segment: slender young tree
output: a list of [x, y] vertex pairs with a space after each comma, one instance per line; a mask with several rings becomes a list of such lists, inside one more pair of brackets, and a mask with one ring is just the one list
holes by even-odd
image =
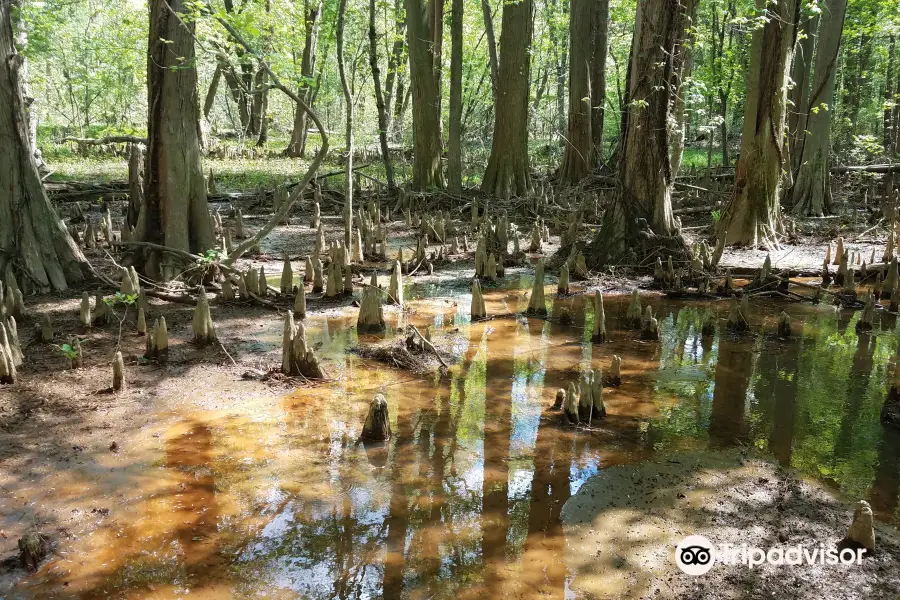
[[594, 139], [592, 132], [593, 110], [592, 84], [593, 36], [594, 14], [597, 10], [595, 0], [571, 0], [569, 28], [569, 87], [567, 136], [564, 142], [565, 147], [559, 175], [563, 183], [577, 183], [591, 172]]
[[376, 107], [379, 132], [379, 139], [383, 164], [384, 164], [388, 189], [392, 192], [395, 188], [394, 171], [388, 144], [388, 108], [385, 103], [378, 57], [378, 38], [376, 28], [376, 0], [369, 0], [369, 16], [368, 27], [370, 67], [373, 78], [373, 85], [376, 102]]
[[[410, 85], [412, 89], [412, 110], [414, 155], [412, 170], [412, 189], [419, 190], [445, 187], [441, 163], [442, 144], [441, 137], [440, 97], [435, 66], [438, 60], [433, 42], [434, 38], [431, 28], [434, 21], [435, 3], [441, 0], [405, 0], [410, 73]], [[402, 106], [401, 97], [398, 93], [394, 101]]]
[[757, 8], [766, 14], [765, 24], [752, 33], [750, 67], [747, 78], [747, 95], [744, 110], [744, 123], [739, 161], [736, 167], [735, 191], [719, 222], [718, 236], [725, 235], [725, 243], [756, 247], [760, 245], [774, 247], [778, 245], [777, 235], [782, 228], [780, 205], [783, 171], [786, 166], [784, 135], [787, 92], [787, 81], [796, 34], [795, 26], [799, 18], [799, 1], [787, 0], [776, 4], [758, 0]]
[[450, 190], [455, 193], [460, 193], [462, 188], [462, 86], [463, 54], [463, 0], [452, 0], [451, 9], [451, 52], [450, 75], [449, 116], [448, 162], [448, 185]]
[[0, 145], [0, 218], [0, 280], [6, 280], [10, 265], [23, 291], [52, 289], [65, 290], [71, 284], [82, 281], [89, 269], [86, 260], [52, 207], [43, 188], [32, 148], [23, 90], [21, 71], [24, 58], [17, 52], [12, 25], [11, 12], [17, 9], [17, 3], [4, 0], [0, 2], [0, 137], [3, 141]]
[[[139, 214], [136, 239], [195, 253], [201, 253], [215, 246], [208, 208], [205, 182], [200, 153], [199, 109], [194, 42], [194, 23], [190, 18], [186, 0], [150, 0], [147, 79], [148, 91], [148, 146], [146, 156], [144, 204]], [[137, 261], [148, 276], [167, 279], [175, 275], [175, 268], [169, 255], [162, 256], [156, 251], [137, 257]]]
[[830, 210], [830, 146], [831, 116], [834, 110], [834, 97], [838, 55], [848, 0], [826, 0], [821, 19], [819, 40], [815, 61], [815, 69], [809, 103], [810, 113], [807, 118], [806, 135], [802, 147], [802, 154], [796, 181], [792, 191], [795, 214], [820, 216]]
[[637, 4], [635, 33], [632, 46], [627, 95], [628, 108], [623, 125], [624, 136], [619, 161], [621, 188], [612, 205], [606, 212], [601, 228], [593, 243], [593, 260], [598, 264], [616, 263], [633, 253], [638, 259], [653, 252], [681, 255], [686, 251], [685, 243], [674, 221], [671, 199], [673, 180], [669, 154], [668, 127], [676, 82], [674, 60], [677, 39], [682, 39], [685, 23], [684, 6], [676, 0], [640, 0]]
[[490, 157], [482, 183], [483, 191], [504, 198], [525, 194], [531, 189], [528, 152], [528, 109], [530, 74], [530, 50], [532, 34], [533, 0], [519, 0], [504, 2], [501, 29], [499, 74], [497, 103], [495, 109], [493, 138]]
[[485, 29], [486, 42], [488, 50], [491, 80], [492, 94], [495, 104], [497, 100], [497, 93], [499, 85], [499, 63], [496, 40], [493, 22], [493, 18], [491, 6], [489, 0], [481, 0], [481, 5]]
[[344, 225], [345, 229], [344, 244], [349, 252], [352, 247], [353, 198], [354, 186], [353, 177], [354, 125], [355, 102], [346, 71], [345, 62], [345, 20], [348, 0], [340, 0], [337, 14], [336, 37], [337, 62], [345, 106], [345, 134], [347, 157], [345, 164], [345, 182]]
[[[301, 80], [299, 85], [298, 94], [308, 107], [312, 105], [312, 97], [315, 87], [311, 84], [315, 75], [317, 48], [322, 0], [305, 0], [304, 7], [305, 42], [301, 60]], [[286, 155], [292, 157], [303, 157], [305, 153], [308, 117], [307, 112], [298, 105], [295, 111], [293, 129], [290, 142], [285, 151]]]

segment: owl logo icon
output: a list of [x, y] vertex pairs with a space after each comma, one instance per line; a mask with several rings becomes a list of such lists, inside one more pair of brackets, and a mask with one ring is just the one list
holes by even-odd
[[715, 549], [712, 543], [705, 536], [691, 535], [680, 541], [675, 550], [675, 562], [679, 569], [686, 574], [695, 576], [707, 573], [715, 563]]

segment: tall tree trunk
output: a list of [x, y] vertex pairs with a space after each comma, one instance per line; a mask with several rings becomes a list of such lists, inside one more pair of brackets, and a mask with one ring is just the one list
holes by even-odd
[[531, 188], [528, 152], [528, 111], [533, 0], [504, 3], [502, 19], [498, 97], [494, 117], [494, 125], [491, 152], [482, 185], [483, 191], [504, 198], [527, 193]]
[[0, 147], [0, 213], [0, 280], [6, 281], [10, 265], [23, 291], [48, 289], [64, 290], [71, 284], [82, 281], [88, 270], [87, 261], [70, 236], [63, 222], [56, 214], [44, 191], [38, 171], [30, 136], [21, 71], [24, 59], [16, 50], [10, 14], [17, 9], [17, 3], [5, 0], [0, 3], [0, 138], [4, 139]]
[[401, 76], [400, 69], [407, 63], [404, 56], [405, 42], [405, 30], [406, 24], [403, 15], [404, 5], [402, 0], [395, 0], [394, 7], [395, 31], [393, 44], [388, 60], [388, 70], [385, 85], [385, 104], [388, 120], [387, 129], [389, 137], [393, 139], [396, 106], [400, 105], [402, 101], [402, 91], [395, 94], [395, 81], [400, 91]]
[[606, 94], [606, 62], [608, 51], [609, 9], [609, 0], [597, 0], [596, 7], [594, 12], [593, 53], [591, 67], [591, 104], [592, 108], [591, 125], [591, 133], [593, 140], [593, 155], [592, 164], [598, 165], [602, 162], [603, 129], [604, 125]]
[[736, 169], [735, 191], [719, 224], [718, 235], [725, 235], [726, 243], [756, 247], [761, 244], [771, 247], [778, 245], [777, 235], [782, 228], [782, 222], [779, 202], [782, 183], [782, 172], [785, 167], [784, 139], [787, 80], [796, 33], [794, 25], [799, 19], [799, 4], [797, 0], [788, 0], [775, 4], [767, 4], [762, 0], [757, 0], [757, 7], [769, 13], [765, 25], [753, 32], [740, 157]]
[[426, 190], [432, 188], [444, 188], [444, 182], [441, 161], [442, 146], [441, 135], [440, 95], [437, 86], [439, 82], [435, 73], [436, 58], [431, 27], [434, 4], [440, 0], [405, 0], [410, 70], [410, 85], [412, 92], [413, 133], [414, 149], [412, 186], [414, 190]]
[[809, 132], [806, 136], [802, 149], [802, 155], [796, 182], [792, 190], [794, 214], [820, 216], [829, 211], [831, 202], [829, 164], [831, 118], [834, 108], [834, 96], [838, 54], [848, 0], [826, 0], [826, 6], [821, 16], [820, 34], [815, 61], [815, 70], [809, 104], [811, 108], [806, 128]]
[[268, 83], [268, 76], [266, 72], [263, 68], [259, 68], [254, 78], [254, 85], [252, 99], [251, 124], [250, 130], [257, 136], [256, 146], [261, 147], [265, 145], [267, 138], [267, 122], [266, 113], [268, 105], [268, 91], [266, 87]]
[[674, 55], [677, 41], [683, 36], [685, 17], [678, 0], [639, 0], [636, 12], [635, 30], [629, 68], [627, 100], [629, 108], [623, 125], [624, 131], [619, 162], [621, 189], [605, 216], [600, 231], [595, 238], [592, 259], [597, 264], [613, 264], [624, 258], [632, 250], [640, 257], [655, 251], [683, 255], [687, 249], [674, 220], [671, 201], [673, 179], [669, 155], [668, 126], [675, 83]]
[[791, 107], [788, 112], [787, 120], [788, 124], [789, 146], [792, 173], [796, 174], [800, 164], [803, 143], [806, 137], [807, 121], [809, 110], [809, 100], [810, 84], [819, 18], [818, 13], [802, 21], [791, 69], [791, 76], [794, 86], [790, 93]]
[[348, 252], [352, 249], [353, 194], [354, 190], [353, 175], [353, 164], [354, 142], [353, 138], [354, 116], [354, 100], [347, 76], [345, 66], [344, 47], [345, 19], [348, 0], [340, 0], [338, 10], [336, 32], [336, 46], [338, 69], [346, 108], [345, 135], [347, 156], [345, 174], [346, 183], [344, 209], [344, 224], [345, 234], [344, 245]]
[[889, 38], [888, 57], [888, 61], [885, 79], [885, 86], [883, 116], [883, 142], [887, 156], [893, 156], [895, 149], [893, 145], [894, 136], [893, 131], [897, 124], [893, 119], [893, 106], [896, 101], [895, 97], [894, 80], [895, 62], [896, 44], [895, 35], [891, 34]]
[[[310, 85], [314, 77], [322, 0], [307, 0], [304, 5], [305, 25], [305, 40], [301, 63], [301, 81], [299, 85], [298, 96], [309, 106], [313, 105], [311, 101], [314, 86]], [[285, 151], [285, 155], [291, 157], [302, 157], [304, 153], [307, 131], [307, 113], [298, 105], [295, 110], [293, 128], [290, 142]]]
[[203, 110], [203, 117], [208, 121], [215, 102], [216, 95], [222, 74], [221, 65], [217, 64], [216, 68], [211, 79], [205, 98]]
[[685, 85], [691, 75], [693, 55], [693, 42], [692, 35], [688, 32], [693, 30], [696, 14], [697, 0], [683, 0], [683, 13], [686, 20], [686, 26], [680, 28], [683, 33], [676, 43], [676, 49], [674, 59], [674, 71], [675, 81], [674, 85], [672, 113], [669, 120], [670, 158], [673, 179], [677, 176], [682, 160], [685, 143], [686, 126], [685, 111], [687, 90]]
[[452, 0], [451, 11], [451, 52], [450, 75], [449, 114], [448, 165], [448, 185], [451, 192], [459, 194], [462, 188], [462, 67], [463, 55], [463, 0]]
[[[144, 206], [141, 210], [136, 234], [138, 239], [186, 251], [200, 253], [215, 246], [207, 204], [206, 189], [200, 155], [199, 110], [194, 45], [194, 24], [176, 16], [189, 12], [183, 0], [150, 0], [149, 53], [147, 72], [149, 117], [148, 122], [148, 146], [146, 156]], [[169, 255], [161, 256], [154, 252], [147, 257], [142, 269], [151, 277], [169, 279], [177, 273]]]
[[499, 64], [496, 40], [493, 22], [492, 11], [489, 0], [481, 0], [481, 5], [485, 27], [486, 41], [488, 50], [492, 88], [492, 97], [496, 105], [499, 85]]
[[377, 34], [375, 24], [376, 0], [369, 0], [369, 51], [370, 67], [372, 72], [379, 130], [379, 138], [382, 157], [385, 169], [388, 189], [392, 192], [395, 188], [394, 171], [388, 144], [388, 114], [384, 99], [377, 53]]
[[569, 28], [569, 87], [567, 136], [559, 176], [562, 183], [576, 183], [589, 174], [591, 170], [591, 159], [593, 155], [591, 72], [593, 41], [593, 22], [596, 5], [594, 0], [571, 0]]
[[[566, 90], [568, 45], [564, 35], [565, 30], [550, 22], [549, 27], [549, 36], [552, 48], [554, 49], [555, 63], [556, 104], [557, 134], [561, 137], [567, 135], [566, 99], [565, 88]], [[562, 2], [561, 10], [565, 13], [567, 9], [568, 3]], [[551, 0], [555, 8], [558, 0]]]

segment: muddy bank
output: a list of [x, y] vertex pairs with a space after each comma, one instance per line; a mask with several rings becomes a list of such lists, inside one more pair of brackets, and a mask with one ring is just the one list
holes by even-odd
[[707, 598], [712, 599], [762, 597], [795, 598], [894, 598], [900, 588], [900, 537], [894, 529], [876, 523], [877, 550], [860, 565], [839, 565], [757, 566], [715, 564], [707, 574], [693, 576], [683, 573], [675, 563], [675, 546], [688, 535], [702, 535], [718, 547], [725, 544], [763, 548], [803, 545], [809, 549], [836, 547], [846, 533], [853, 513], [853, 502], [839, 497], [818, 483], [803, 479], [767, 460], [734, 450], [727, 452], [694, 452], [662, 457], [644, 464], [612, 467], [591, 478], [564, 505], [561, 516], [566, 534], [566, 561], [575, 576], [573, 588], [588, 598]]

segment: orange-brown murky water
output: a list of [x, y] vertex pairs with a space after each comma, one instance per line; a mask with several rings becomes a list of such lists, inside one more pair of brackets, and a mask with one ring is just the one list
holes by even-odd
[[[571, 578], [561, 560], [565, 542], [559, 517], [564, 502], [598, 469], [684, 448], [751, 446], [770, 451], [779, 460], [855, 496], [868, 497], [882, 520], [897, 520], [900, 483], [900, 434], [881, 427], [878, 416], [888, 383], [887, 366], [897, 347], [893, 318], [885, 315], [876, 334], [856, 336], [853, 312], [836, 317], [831, 307], [787, 306], [800, 333], [788, 341], [773, 338], [778, 305], [760, 306], [750, 319], [759, 335], [734, 338], [721, 327], [715, 336], [699, 335], [701, 305], [649, 299], [661, 322], [661, 342], [639, 341], [635, 332], [620, 329], [624, 298], [606, 298], [607, 324], [613, 343], [591, 345], [592, 308], [584, 296], [552, 300], [551, 314], [566, 308], [576, 319], [573, 327], [516, 316], [469, 324], [469, 297], [464, 293], [448, 299], [413, 300], [411, 322], [434, 326], [434, 336], [455, 335], [460, 360], [445, 378], [415, 376], [363, 360], [345, 350], [358, 342], [351, 317], [312, 320], [308, 335], [335, 382], [313, 389], [302, 389], [275, 404], [267, 401], [241, 412], [172, 407], [177, 425], [141, 433], [127, 468], [71, 473], [58, 493], [109, 498], [114, 515], [89, 536], [64, 543], [65, 553], [19, 586], [13, 598], [147, 598], [568, 598]], [[548, 408], [556, 392], [586, 368], [607, 368], [613, 353], [623, 357], [623, 386], [604, 390], [609, 416], [601, 429], [591, 432], [564, 427]], [[377, 391], [386, 394], [395, 436], [383, 446], [357, 443], [369, 402]], [[522, 292], [497, 290], [487, 295], [489, 315], [525, 309]], [[724, 319], [727, 303], [711, 305]], [[434, 293], [412, 287], [408, 297]]]

